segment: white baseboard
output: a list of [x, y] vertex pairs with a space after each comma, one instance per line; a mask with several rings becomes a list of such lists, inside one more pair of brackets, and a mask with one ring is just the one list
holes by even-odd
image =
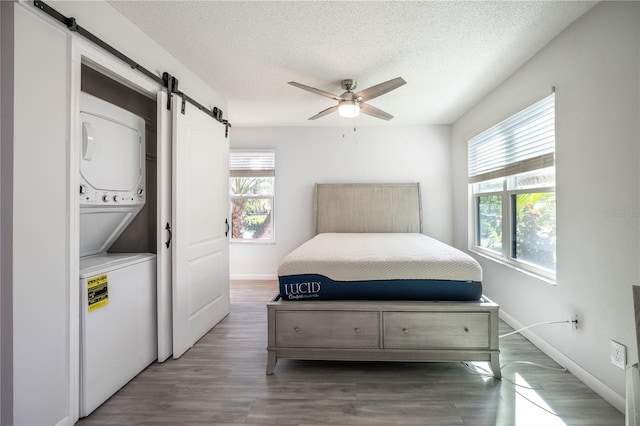
[[267, 281], [278, 280], [278, 276], [275, 274], [230, 274], [230, 280], [248, 280]]
[[57, 423], [56, 422], [55, 426], [67, 426], [71, 425], [69, 417], [65, 417]]
[[[625, 408], [626, 404], [625, 397], [620, 395], [587, 371], [530, 330], [524, 330], [520, 333], [534, 344], [540, 350], [570, 372], [595, 392], [621, 412], [625, 414]], [[501, 308], [499, 316], [503, 320], [514, 329], [519, 329], [525, 326], [506, 313]]]

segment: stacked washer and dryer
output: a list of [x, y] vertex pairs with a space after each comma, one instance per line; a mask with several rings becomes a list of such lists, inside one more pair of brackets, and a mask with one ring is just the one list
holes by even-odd
[[143, 119], [128, 111], [86, 93], [82, 92], [80, 110], [82, 141], [80, 165], [80, 289], [81, 293], [80, 343], [81, 355], [80, 401], [81, 417], [87, 416], [157, 358], [156, 283], [156, 256], [151, 253], [106, 253], [144, 206], [146, 198], [145, 177], [145, 124]]

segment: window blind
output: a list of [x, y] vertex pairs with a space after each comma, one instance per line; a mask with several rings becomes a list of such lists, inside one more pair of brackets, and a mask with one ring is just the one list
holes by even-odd
[[231, 151], [229, 154], [229, 161], [230, 177], [270, 177], [275, 176], [275, 152], [271, 151], [252, 152], [240, 151]]
[[546, 97], [469, 140], [468, 153], [469, 183], [473, 183], [516, 174], [543, 168], [554, 165], [555, 149], [555, 94]]

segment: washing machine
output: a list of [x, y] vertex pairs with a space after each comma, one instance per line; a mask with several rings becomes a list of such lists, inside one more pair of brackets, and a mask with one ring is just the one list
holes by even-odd
[[142, 118], [112, 104], [83, 92], [80, 107], [81, 138], [79, 204], [80, 282], [80, 417], [87, 416], [157, 358], [156, 281], [156, 255], [151, 253], [107, 253], [107, 251], [141, 210], [146, 202], [145, 171], [145, 124]]
[[92, 412], [157, 358], [156, 307], [155, 296], [156, 258], [154, 254], [142, 253], [138, 254], [104, 254], [85, 257], [80, 260], [81, 310], [80, 348], [81, 380], [80, 386], [81, 390], [80, 406], [82, 418], [88, 415]]

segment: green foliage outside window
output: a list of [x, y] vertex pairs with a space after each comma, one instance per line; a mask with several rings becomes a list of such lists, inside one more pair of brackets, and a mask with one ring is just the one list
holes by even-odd
[[262, 196], [268, 196], [272, 195], [273, 187], [273, 178], [263, 178], [244, 177], [240, 178], [231, 178], [230, 190], [232, 198], [232, 238], [237, 239], [266, 239], [271, 238], [272, 229], [271, 224], [271, 217], [272, 203], [271, 198], [259, 198]]
[[498, 252], [502, 251], [502, 197], [499, 195], [486, 195], [478, 197], [478, 202], [477, 206], [478, 210], [478, 239], [477, 244], [481, 247]]
[[543, 193], [525, 193], [514, 195], [514, 201], [516, 212], [515, 222], [516, 236], [514, 257], [543, 267], [548, 269], [555, 270], [556, 261], [555, 257], [556, 231], [555, 208], [555, 193], [547, 192]]
[[[512, 195], [511, 203], [512, 215], [512, 238], [513, 243], [511, 257], [526, 262], [551, 270], [555, 270], [556, 264], [556, 243], [555, 192], [541, 192], [537, 193], [521, 193]], [[476, 244], [480, 247], [500, 253], [502, 252], [503, 239], [502, 206], [502, 194], [477, 196], [477, 209], [478, 231]]]

